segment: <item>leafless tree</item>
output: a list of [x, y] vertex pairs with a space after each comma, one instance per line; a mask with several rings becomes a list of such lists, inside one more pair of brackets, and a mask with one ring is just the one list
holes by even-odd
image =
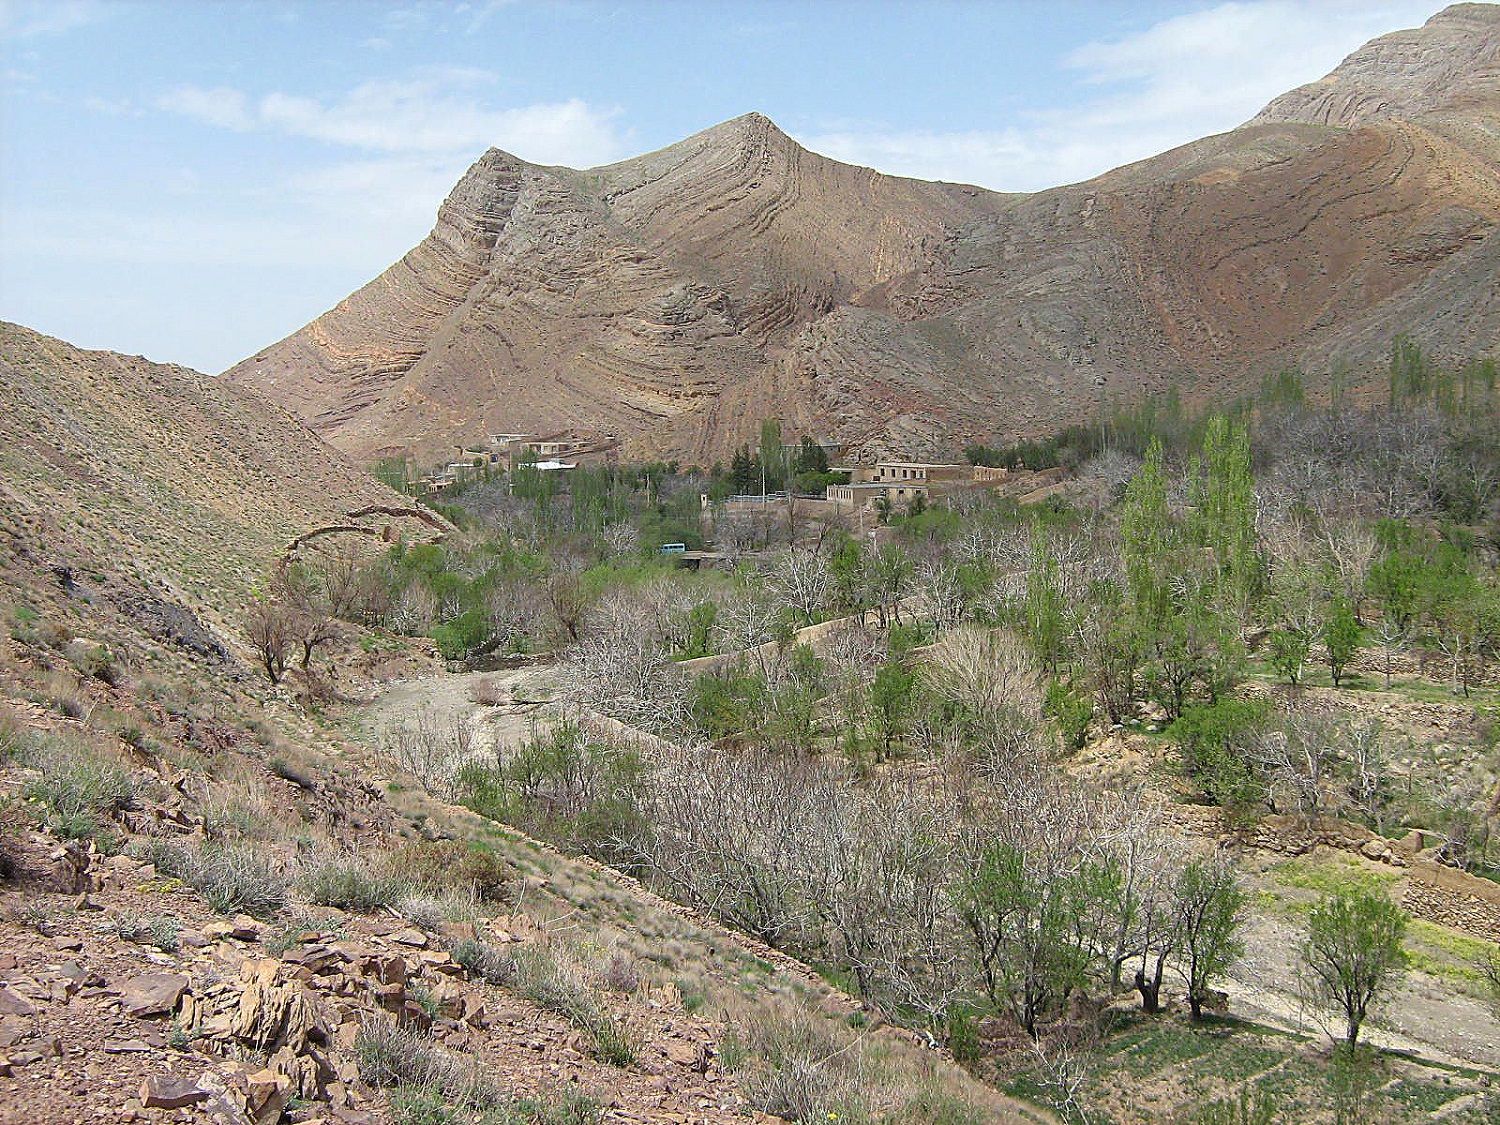
[[1039, 753], [1038, 731], [1041, 718], [1040, 674], [1033, 656], [1023, 641], [1007, 631], [968, 625], [952, 630], [924, 654], [923, 671], [933, 691], [973, 720], [969, 735], [987, 769], [1005, 771], [1019, 759]]
[[651, 732], [683, 729], [688, 714], [685, 688], [643, 602], [629, 592], [615, 592], [594, 606], [580, 632], [578, 641], [558, 667], [563, 696], [574, 703]]
[[719, 636], [721, 650], [727, 652], [753, 650], [762, 675], [770, 674], [770, 660], [763, 646], [776, 639], [783, 623], [782, 608], [765, 590], [749, 587], [738, 591], [720, 605], [715, 624]]
[[1273, 809], [1289, 808], [1306, 815], [1316, 815], [1323, 809], [1339, 758], [1339, 724], [1337, 720], [1305, 708], [1287, 710], [1277, 722], [1261, 733], [1254, 741], [1250, 754], [1266, 786]]
[[600, 538], [611, 557], [627, 557], [637, 552], [640, 547], [639, 533], [634, 524], [624, 521], [618, 521], [604, 525]]
[[476, 749], [472, 730], [462, 717], [443, 718], [430, 708], [423, 708], [387, 732], [387, 752], [425, 786], [446, 799], [454, 796], [453, 785], [458, 768], [473, 757]]
[[261, 598], [253, 601], [246, 615], [246, 635], [256, 654], [258, 661], [273, 685], [279, 683], [285, 673], [290, 651], [297, 635], [297, 613], [293, 608], [282, 602], [268, 598]]
[[548, 605], [553, 619], [561, 633], [571, 642], [578, 642], [581, 625], [588, 608], [588, 603], [577, 574], [568, 570], [558, 570], [549, 576], [546, 583]]
[[773, 597], [791, 608], [808, 624], [814, 623], [827, 607], [832, 584], [827, 559], [821, 552], [808, 548], [795, 546], [777, 555], [767, 579]]

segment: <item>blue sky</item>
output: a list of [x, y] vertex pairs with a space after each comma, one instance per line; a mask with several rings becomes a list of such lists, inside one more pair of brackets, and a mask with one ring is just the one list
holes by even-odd
[[438, 204], [466, 167], [491, 144], [537, 162], [592, 166], [650, 150], [748, 110], [761, 110], [811, 149], [893, 173], [966, 181], [1001, 190], [1034, 190], [1081, 179], [1243, 121], [1278, 92], [1319, 77], [1369, 37], [1420, 23], [1444, 5], [1426, 0], [1237, 0], [1230, 2], [797, 3], [504, 0], [440, 3], [47, 0], [0, 0], [0, 316], [79, 343], [217, 371], [301, 326], [396, 259], [428, 231]]

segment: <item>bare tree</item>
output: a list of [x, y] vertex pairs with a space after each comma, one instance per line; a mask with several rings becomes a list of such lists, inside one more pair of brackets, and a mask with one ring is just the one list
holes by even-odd
[[1018, 759], [1035, 755], [1040, 746], [1041, 698], [1040, 674], [1030, 650], [1020, 638], [1006, 631], [975, 626], [962, 626], [950, 632], [924, 654], [923, 674], [936, 695], [954, 705], [969, 721], [968, 740], [975, 746], [987, 768], [1004, 771]]
[[297, 612], [282, 602], [261, 597], [252, 603], [246, 615], [246, 633], [260, 664], [272, 684], [279, 683], [285, 673], [290, 651], [297, 633]]
[[827, 606], [832, 584], [827, 559], [822, 553], [808, 548], [795, 546], [778, 555], [768, 577], [773, 596], [792, 609], [808, 624], [814, 623]]
[[387, 750], [408, 772], [422, 781], [423, 785], [445, 798], [453, 798], [455, 778], [458, 768], [473, 757], [476, 749], [472, 730], [462, 717], [443, 718], [430, 708], [423, 708], [387, 733]]

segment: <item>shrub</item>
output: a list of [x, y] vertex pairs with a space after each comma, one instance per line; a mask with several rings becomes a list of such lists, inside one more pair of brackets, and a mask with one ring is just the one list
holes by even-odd
[[462, 922], [475, 920], [478, 916], [476, 899], [449, 891], [440, 895], [425, 893], [408, 894], [401, 898], [395, 908], [405, 919], [418, 928], [429, 932], [440, 930], [444, 923], [451, 921]]
[[429, 1036], [384, 1016], [363, 1021], [354, 1041], [354, 1054], [361, 1078], [373, 1087], [410, 1087], [439, 1093], [450, 1102], [481, 1109], [503, 1104], [506, 1100], [475, 1060], [458, 1058], [439, 1048]]
[[97, 835], [104, 828], [101, 819], [128, 808], [134, 803], [137, 792], [136, 781], [124, 767], [107, 759], [96, 747], [80, 739], [51, 737], [36, 743], [27, 755], [27, 764], [38, 770], [40, 774], [25, 785], [25, 796], [46, 807], [48, 827], [68, 838], [85, 838]]
[[539, 1007], [562, 1015], [592, 1039], [594, 1056], [607, 1064], [623, 1067], [633, 1065], [636, 1049], [627, 1032], [601, 1003], [595, 990], [586, 982], [581, 965], [572, 957], [562, 956], [546, 945], [529, 944], [510, 955], [515, 969], [509, 986]]
[[858, 1068], [858, 1055], [847, 1050], [851, 1043], [839, 1039], [815, 1017], [800, 1013], [790, 1015], [761, 1013], [742, 1021], [744, 1040], [739, 1084], [752, 1108], [792, 1121], [824, 1121], [859, 1122], [868, 1118], [868, 1108], [851, 1068]]
[[287, 878], [260, 852], [245, 845], [208, 842], [196, 847], [153, 839], [140, 850], [140, 857], [155, 865], [160, 873], [180, 880], [198, 890], [210, 906], [219, 913], [241, 912], [263, 917], [281, 908], [287, 900]]
[[981, 1051], [981, 1047], [978, 1022], [972, 1009], [964, 1004], [956, 1003], [951, 1005], [947, 1014], [947, 1044], [955, 1059], [962, 1063], [978, 1061]]
[[1088, 730], [1093, 717], [1094, 707], [1092, 695], [1078, 690], [1060, 680], [1052, 680], [1047, 687], [1043, 704], [1044, 714], [1056, 724], [1065, 751], [1074, 752], [1082, 749], [1087, 740]]
[[466, 939], [454, 945], [450, 952], [453, 960], [471, 974], [497, 986], [506, 986], [512, 983], [516, 974], [515, 960], [506, 952], [479, 939]]
[[0, 765], [13, 758], [21, 758], [31, 744], [29, 730], [8, 706], [0, 705]]
[[116, 686], [120, 681], [120, 672], [115, 656], [107, 646], [81, 640], [76, 640], [68, 645], [66, 655], [77, 671], [85, 677], [94, 679], [111, 686]]
[[177, 918], [166, 915], [158, 915], [147, 918], [134, 915], [123, 915], [112, 923], [113, 932], [123, 940], [135, 943], [152, 945], [164, 952], [174, 952], [179, 948], [182, 926]]
[[449, 891], [472, 896], [487, 902], [504, 901], [511, 887], [514, 875], [510, 864], [491, 849], [481, 844], [468, 844], [455, 840], [407, 844], [390, 855], [382, 866], [393, 875], [407, 880], [412, 886], [433, 891]]
[[361, 860], [351, 857], [341, 857], [315, 863], [304, 869], [299, 880], [299, 887], [310, 902], [362, 913], [370, 913], [384, 907], [393, 907], [414, 889], [409, 881], [400, 877], [375, 871]]

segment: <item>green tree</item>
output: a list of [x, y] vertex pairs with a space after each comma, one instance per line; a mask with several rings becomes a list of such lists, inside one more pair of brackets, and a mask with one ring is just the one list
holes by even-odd
[[1055, 676], [1064, 655], [1064, 647], [1069, 630], [1068, 611], [1061, 587], [1058, 564], [1051, 550], [1048, 533], [1039, 520], [1032, 525], [1030, 564], [1026, 578], [1025, 617], [1027, 634], [1037, 658], [1046, 672]]
[[782, 440], [780, 422], [776, 419], [767, 419], [761, 423], [759, 450], [759, 463], [765, 477], [766, 490], [778, 490], [786, 487], [790, 466], [789, 450]]
[[1423, 565], [1421, 559], [1409, 550], [1397, 549], [1388, 552], [1372, 565], [1367, 582], [1369, 592], [1377, 601], [1383, 614], [1391, 619], [1402, 632], [1408, 629], [1417, 610]]
[[1012, 844], [995, 843], [985, 849], [970, 872], [962, 878], [955, 892], [955, 905], [975, 953], [985, 990], [994, 1005], [1009, 1012], [1030, 1035], [1037, 1036], [1039, 1020], [1065, 1003], [1069, 995], [1087, 981], [1089, 955], [1080, 921], [1092, 910], [1075, 875], [1055, 875], [1046, 863], [1029, 862], [1026, 852]]
[[1208, 420], [1201, 453], [1190, 468], [1192, 512], [1190, 526], [1195, 543], [1211, 550], [1217, 570], [1218, 586], [1225, 600], [1234, 606], [1247, 606], [1259, 580], [1260, 564], [1256, 549], [1254, 492], [1248, 427], [1217, 414]]
[[1295, 625], [1273, 629], [1267, 636], [1268, 656], [1273, 668], [1291, 685], [1296, 686], [1300, 681], [1311, 650], [1312, 636], [1302, 628]]
[[895, 741], [902, 737], [910, 727], [917, 679], [915, 672], [896, 662], [887, 662], [878, 669], [870, 688], [870, 712], [877, 733], [881, 739], [884, 755], [889, 756], [892, 752]]
[[833, 586], [835, 604], [844, 611], [863, 610], [866, 604], [865, 556], [858, 541], [852, 538], [844, 538], [833, 551], [829, 560], [829, 571]]
[[1139, 617], [1144, 622], [1160, 621], [1169, 615], [1171, 608], [1169, 580], [1172, 571], [1166, 558], [1174, 545], [1174, 529], [1167, 499], [1167, 480], [1161, 440], [1152, 438], [1144, 460], [1127, 487], [1120, 517], [1121, 546], [1130, 596]]
[[1323, 637], [1332, 681], [1335, 687], [1340, 686], [1346, 669], [1360, 648], [1363, 638], [1363, 630], [1350, 603], [1340, 596], [1333, 602], [1323, 629]]
[[1227, 970], [1243, 952], [1244, 945], [1238, 934], [1246, 896], [1239, 888], [1232, 868], [1223, 856], [1211, 860], [1195, 859], [1185, 867], [1177, 883], [1175, 898], [1189, 1005], [1193, 1020], [1201, 1020], [1203, 1003], [1208, 999], [1210, 981]]
[[761, 481], [760, 460], [751, 454], [748, 446], [742, 445], [735, 450], [732, 457], [729, 472], [730, 483], [735, 494], [746, 495], [759, 492]]
[[1371, 1004], [1394, 985], [1408, 964], [1402, 947], [1408, 916], [1381, 890], [1359, 890], [1330, 895], [1314, 905], [1308, 919], [1308, 932], [1301, 954], [1314, 995], [1337, 1006], [1345, 1016], [1345, 1041], [1350, 1048], [1355, 1045]]
[[1045, 693], [1043, 705], [1044, 714], [1056, 724], [1065, 751], [1072, 752], [1082, 749], [1086, 743], [1090, 724], [1094, 713], [1094, 701], [1089, 693], [1077, 690], [1072, 684], [1054, 678], [1049, 682]]
[[812, 473], [821, 474], [829, 472], [829, 464], [826, 451], [809, 437], [804, 435], [801, 439], [794, 464], [794, 469], [797, 474]]

